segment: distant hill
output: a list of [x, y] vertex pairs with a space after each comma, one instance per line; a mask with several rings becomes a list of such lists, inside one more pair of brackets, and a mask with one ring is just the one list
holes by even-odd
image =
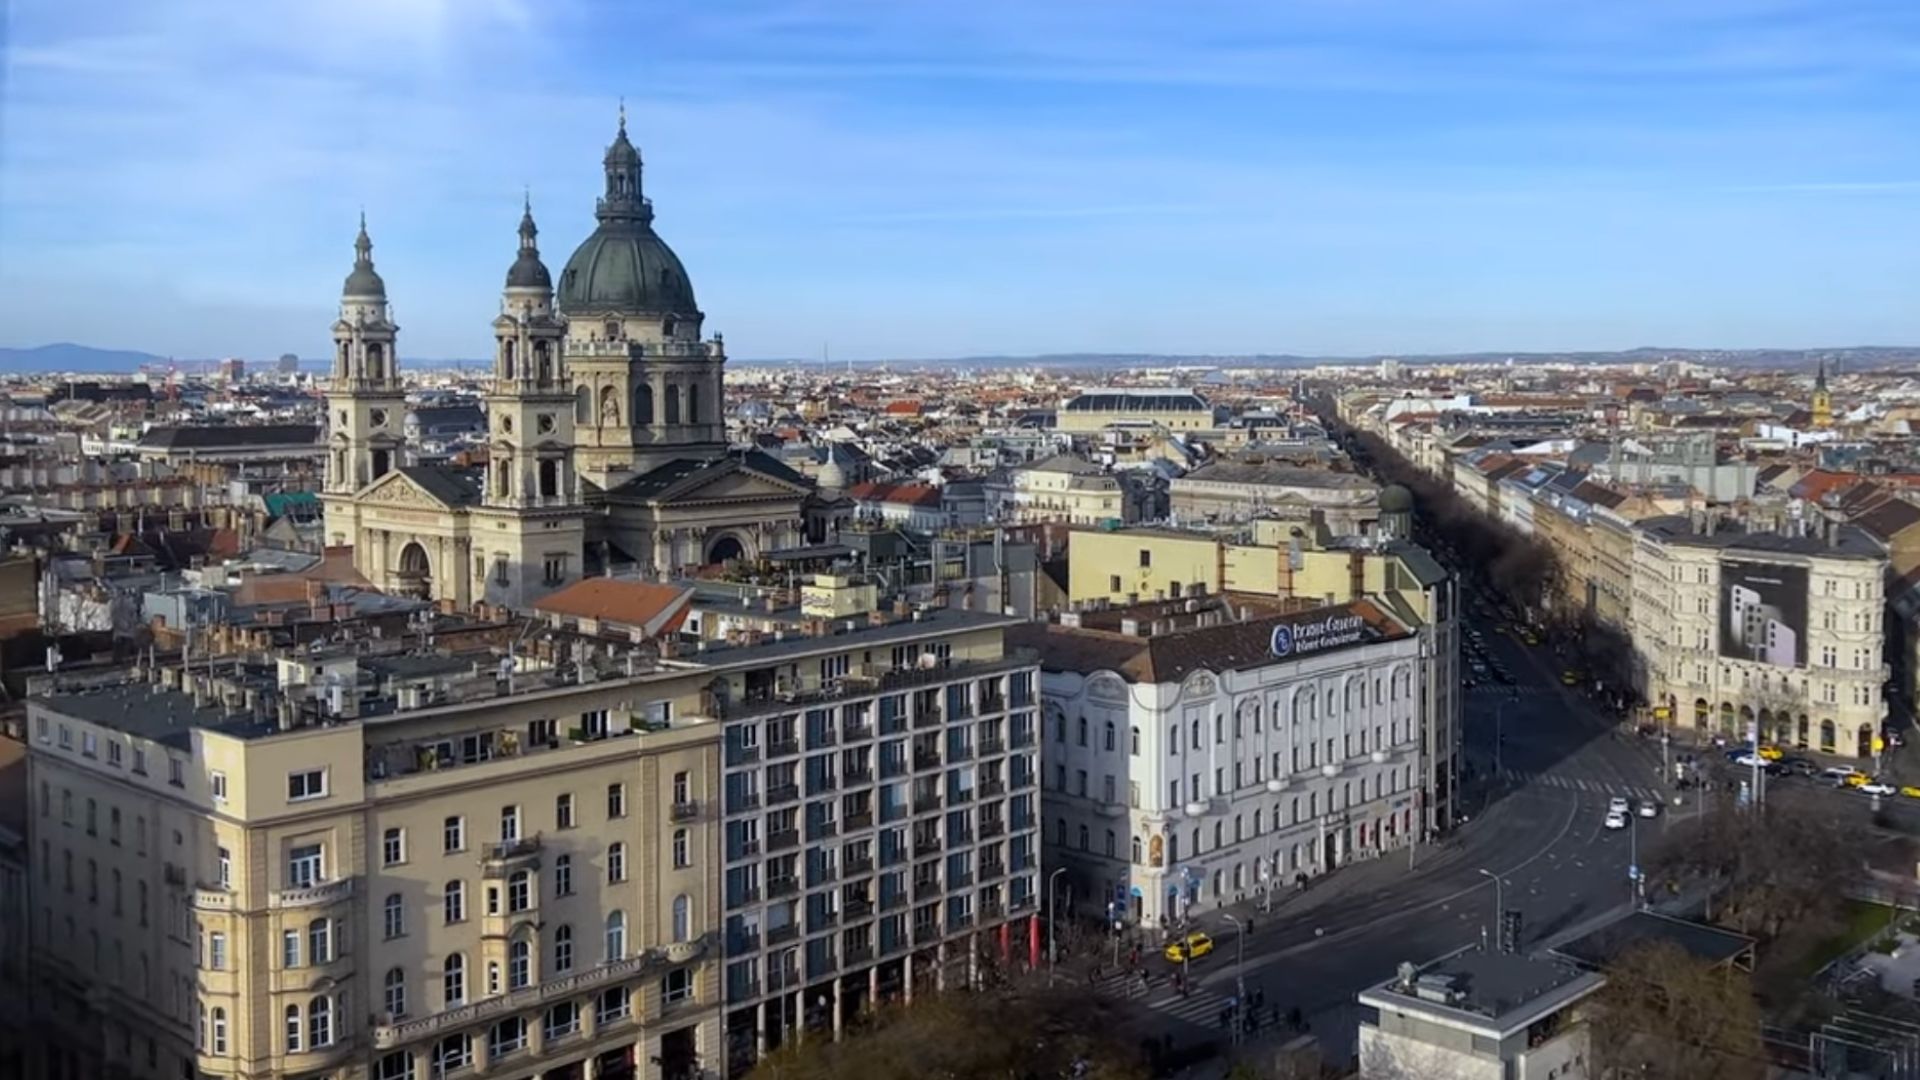
[[56, 343], [30, 348], [0, 348], [0, 372], [9, 373], [63, 372], [133, 374], [144, 364], [167, 362], [166, 357], [130, 350], [107, 350], [69, 343]]

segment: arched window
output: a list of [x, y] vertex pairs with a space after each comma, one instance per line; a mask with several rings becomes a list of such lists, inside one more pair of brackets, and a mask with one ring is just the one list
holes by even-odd
[[228, 1051], [228, 1024], [226, 1010], [222, 1007], [214, 1007], [211, 1012], [211, 1053], [215, 1055], [225, 1055]]
[[443, 1006], [454, 1007], [464, 1003], [466, 987], [464, 956], [458, 952], [447, 956], [443, 966]]
[[443, 909], [444, 921], [449, 924], [464, 922], [464, 882], [457, 880], [446, 882], [443, 897]]
[[674, 898], [672, 906], [672, 941], [677, 943], [686, 942], [691, 939], [691, 910], [689, 897], [683, 893]]
[[1104, 723], [1104, 750], [1111, 751], [1116, 750], [1116, 726], [1113, 721], [1109, 720]]
[[405, 975], [403, 968], [396, 967], [391, 969], [385, 974], [383, 986], [383, 1003], [390, 1021], [406, 1014], [406, 998]]
[[584, 385], [578, 388], [576, 392], [576, 423], [582, 425], [588, 425], [592, 423], [592, 399], [590, 390]]
[[1083, 824], [1078, 827], [1078, 842], [1080, 851], [1086, 851], [1090, 850], [1090, 831], [1086, 825]]
[[526, 939], [522, 938], [510, 942], [508, 964], [508, 989], [517, 989], [530, 985], [532, 976], [531, 967], [531, 945]]
[[555, 930], [553, 937], [553, 973], [557, 975], [571, 972], [573, 964], [573, 935], [570, 925], [563, 924]]
[[677, 424], [681, 422], [681, 401], [679, 387], [675, 384], [668, 384], [666, 388], [665, 411], [664, 422], [668, 424]]
[[512, 339], [501, 339], [501, 354], [502, 374], [504, 379], [509, 380], [515, 379], [515, 350], [516, 342]]
[[539, 492], [542, 497], [551, 498], [560, 496], [559, 461], [552, 459], [545, 459], [538, 462], [538, 474]]
[[689, 423], [697, 424], [701, 422], [699, 383], [692, 383], [687, 386], [687, 419]]
[[313, 1050], [332, 1045], [333, 1040], [331, 1005], [330, 999], [325, 996], [316, 996], [309, 1002], [308, 1013], [309, 1045]]
[[299, 1007], [295, 1004], [290, 1004], [285, 1007], [284, 1018], [284, 1028], [287, 1052], [296, 1053], [302, 1049], [304, 1042], [304, 1029]]
[[308, 930], [308, 943], [309, 963], [316, 965], [328, 963], [332, 959], [330, 923], [328, 919], [322, 918], [311, 921]]
[[1130, 852], [1130, 858], [1133, 863], [1138, 864], [1142, 861], [1143, 851], [1143, 846], [1141, 837], [1137, 834], [1131, 837]]
[[1141, 733], [1139, 726], [1132, 726], [1130, 734], [1130, 751], [1132, 756], [1136, 756], [1140, 755]]
[[654, 407], [653, 392], [650, 384], [643, 382], [634, 388], [632, 418], [635, 425], [651, 425], [654, 421]]
[[384, 901], [383, 912], [384, 936], [389, 939], [400, 937], [405, 934], [405, 914], [404, 901], [401, 894], [396, 893], [387, 895]]
[[605, 958], [607, 962], [613, 962], [624, 958], [626, 941], [626, 922], [623, 912], [616, 910], [607, 917], [605, 929]]
[[537, 377], [540, 382], [551, 382], [553, 378], [551, 348], [551, 344], [543, 340], [534, 344]]

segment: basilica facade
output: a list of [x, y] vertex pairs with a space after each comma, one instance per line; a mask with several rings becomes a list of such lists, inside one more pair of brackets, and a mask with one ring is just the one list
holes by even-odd
[[604, 159], [605, 188], [595, 207], [597, 226], [569, 258], [556, 285], [540, 255], [530, 206], [522, 213], [517, 254], [506, 276], [500, 314], [493, 322], [493, 380], [486, 401], [489, 430], [487, 463], [465, 467], [412, 463], [404, 437], [406, 405], [385, 283], [374, 269], [364, 218], [335, 324], [324, 503], [329, 544], [353, 546], [355, 568], [379, 588], [470, 606], [479, 601], [521, 607], [584, 576], [633, 571], [662, 577], [799, 544], [811, 483], [766, 454], [730, 449], [726, 439], [723, 340], [702, 337], [703, 320], [682, 262], [653, 230], [653, 206], [642, 192], [642, 159], [626, 134], [624, 119]]

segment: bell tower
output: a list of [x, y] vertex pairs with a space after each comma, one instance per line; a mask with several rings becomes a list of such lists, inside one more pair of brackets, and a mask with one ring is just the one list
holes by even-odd
[[398, 372], [396, 346], [398, 328], [392, 320], [384, 283], [373, 265], [370, 240], [363, 213], [355, 243], [356, 259], [344, 283], [339, 316], [332, 327], [334, 351], [328, 392], [326, 396], [329, 431], [323, 499], [327, 506], [329, 543], [352, 543], [355, 531], [350, 499], [354, 494], [403, 464], [405, 393]]
[[567, 325], [555, 310], [550, 274], [541, 259], [529, 201], [519, 225], [519, 248], [503, 289], [500, 314], [494, 321], [495, 352], [492, 389], [486, 396], [489, 429], [487, 470], [474, 533], [474, 596], [516, 608], [582, 576], [585, 511], [574, 466], [575, 425], [572, 383], [561, 360]]
[[1815, 430], [1830, 430], [1833, 423], [1831, 395], [1827, 383], [1824, 360], [1820, 360], [1815, 385], [1811, 398], [1810, 409]]

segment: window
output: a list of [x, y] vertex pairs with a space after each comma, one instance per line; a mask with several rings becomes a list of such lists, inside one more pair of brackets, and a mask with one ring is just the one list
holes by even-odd
[[1138, 555], [1138, 566], [1141, 568], [1150, 568], [1152, 564], [1150, 549], [1140, 549]]
[[213, 931], [208, 936], [208, 969], [218, 971], [224, 971], [227, 967], [227, 935], [220, 931]]
[[109, 809], [109, 833], [110, 843], [116, 846], [121, 844], [121, 825], [122, 821], [121, 812], [116, 806]]
[[545, 1037], [549, 1040], [556, 1040], [574, 1034], [579, 1028], [579, 1013], [577, 1002], [567, 1001], [551, 1007], [546, 1014], [545, 1029]]
[[327, 793], [327, 774], [325, 769], [313, 769], [290, 773], [288, 779], [288, 800], [294, 801], [324, 797]]
[[560, 829], [569, 829], [575, 827], [574, 800], [571, 793], [564, 793], [556, 797], [556, 827]]
[[616, 910], [608, 916], [605, 927], [605, 961], [611, 963], [625, 957], [626, 925], [623, 912]]
[[217, 881], [222, 889], [231, 890], [232, 886], [232, 859], [230, 850], [223, 846], [217, 848]]
[[227, 777], [225, 773], [220, 771], [213, 771], [211, 775], [212, 799], [217, 802], [226, 802], [228, 797]]
[[1107, 751], [1112, 751], [1116, 749], [1116, 726], [1113, 721], [1109, 720], [1104, 723], [1104, 731], [1103, 748]]
[[691, 999], [693, 991], [693, 980], [691, 972], [685, 968], [677, 968], [668, 972], [661, 980], [661, 991], [663, 1003], [671, 1004]]
[[394, 893], [385, 898], [383, 912], [383, 922], [384, 938], [391, 940], [405, 935], [405, 908], [402, 894]]
[[531, 984], [531, 946], [525, 939], [512, 941], [509, 947], [508, 968], [508, 989], [519, 989]]
[[308, 1011], [309, 1047], [315, 1049], [330, 1046], [333, 1041], [331, 1001], [325, 996], [318, 996], [310, 1000]]
[[672, 906], [672, 942], [685, 942], [690, 940], [692, 935], [690, 898], [683, 893], [675, 897]]
[[464, 1003], [466, 987], [464, 957], [460, 952], [449, 955], [443, 966], [443, 1003], [445, 1007], [454, 1007]]
[[402, 968], [396, 967], [388, 970], [384, 978], [383, 997], [384, 1007], [390, 1021], [406, 1014], [406, 998], [405, 973]]
[[184, 787], [185, 761], [179, 758], [169, 757], [169, 783], [176, 787]]
[[1131, 756], [1139, 756], [1141, 744], [1141, 732], [1139, 726], [1132, 726], [1130, 734], [1130, 752]]
[[446, 1037], [436, 1043], [429, 1059], [430, 1076], [443, 1076], [451, 1072], [472, 1065], [470, 1038], [466, 1033]]
[[228, 1051], [228, 1023], [226, 1011], [223, 1007], [214, 1007], [211, 1011], [211, 1053], [215, 1055], [225, 1055]]
[[1121, 593], [1123, 589], [1122, 578], [1118, 575], [1110, 575], [1109, 582], [1109, 592], [1116, 594]]
[[566, 974], [572, 970], [573, 962], [573, 937], [570, 925], [564, 924], [555, 929], [553, 940], [553, 966], [555, 975]]
[[[566, 556], [548, 555], [543, 558], [543, 582], [552, 585], [564, 582], [566, 577]], [[557, 487], [552, 472], [554, 462], [541, 462], [541, 476], [543, 488]]]
[[455, 924], [465, 920], [465, 893], [463, 881], [455, 880], [446, 883], [444, 891], [443, 906], [444, 921], [448, 924]]
[[291, 1004], [285, 1007], [284, 1018], [284, 1026], [287, 1052], [298, 1053], [303, 1048], [304, 1027], [298, 1005]]
[[599, 1023], [603, 1025], [626, 1018], [629, 1014], [630, 1006], [625, 987], [612, 987], [598, 995], [596, 1012]]
[[405, 837], [404, 830], [399, 828], [389, 828], [384, 831], [382, 851], [384, 865], [389, 866], [399, 865], [405, 862]]
[[[414, 1068], [413, 1051], [400, 1051], [383, 1056], [379, 1059], [374, 1080], [418, 1080]], [[462, 1036], [453, 1036], [457, 1039]]]
[[311, 921], [308, 928], [308, 951], [311, 964], [319, 965], [328, 963], [332, 960], [331, 939], [331, 924], [329, 919], [322, 918]]
[[82, 754], [87, 757], [98, 757], [98, 738], [96, 734], [91, 732], [82, 732]]
[[508, 909], [512, 914], [528, 910], [532, 903], [531, 896], [532, 884], [530, 871], [523, 869], [513, 872], [509, 878], [508, 889]]
[[87, 799], [85, 829], [88, 836], [97, 836], [97, 800], [91, 798]]
[[690, 866], [689, 838], [687, 829], [681, 828], [674, 830], [671, 849], [674, 869], [683, 869]]
[[556, 857], [554, 867], [554, 887], [556, 896], [567, 896], [572, 894], [571, 859], [570, 855], [562, 854]]
[[286, 877], [288, 888], [304, 888], [313, 886], [324, 879], [324, 853], [322, 844], [297, 845], [290, 850]]
[[491, 1058], [498, 1058], [524, 1049], [526, 1045], [528, 1027], [524, 1017], [515, 1016], [501, 1020], [490, 1029], [489, 1038], [489, 1054]]
[[607, 789], [607, 814], [610, 820], [626, 817], [626, 791], [624, 783], [615, 783], [609, 785]]
[[626, 880], [626, 863], [624, 842], [614, 842], [609, 847], [607, 853], [607, 880], [609, 884], [619, 883]]
[[1076, 731], [1077, 739], [1077, 745], [1084, 747], [1088, 745], [1088, 723], [1086, 718], [1083, 716], [1077, 719]]
[[466, 848], [464, 833], [464, 818], [460, 816], [450, 816], [445, 819], [443, 826], [443, 851], [447, 853], [462, 851]]
[[520, 837], [520, 817], [518, 805], [509, 805], [502, 808], [500, 822], [500, 838], [503, 843], [513, 843], [518, 841]]

